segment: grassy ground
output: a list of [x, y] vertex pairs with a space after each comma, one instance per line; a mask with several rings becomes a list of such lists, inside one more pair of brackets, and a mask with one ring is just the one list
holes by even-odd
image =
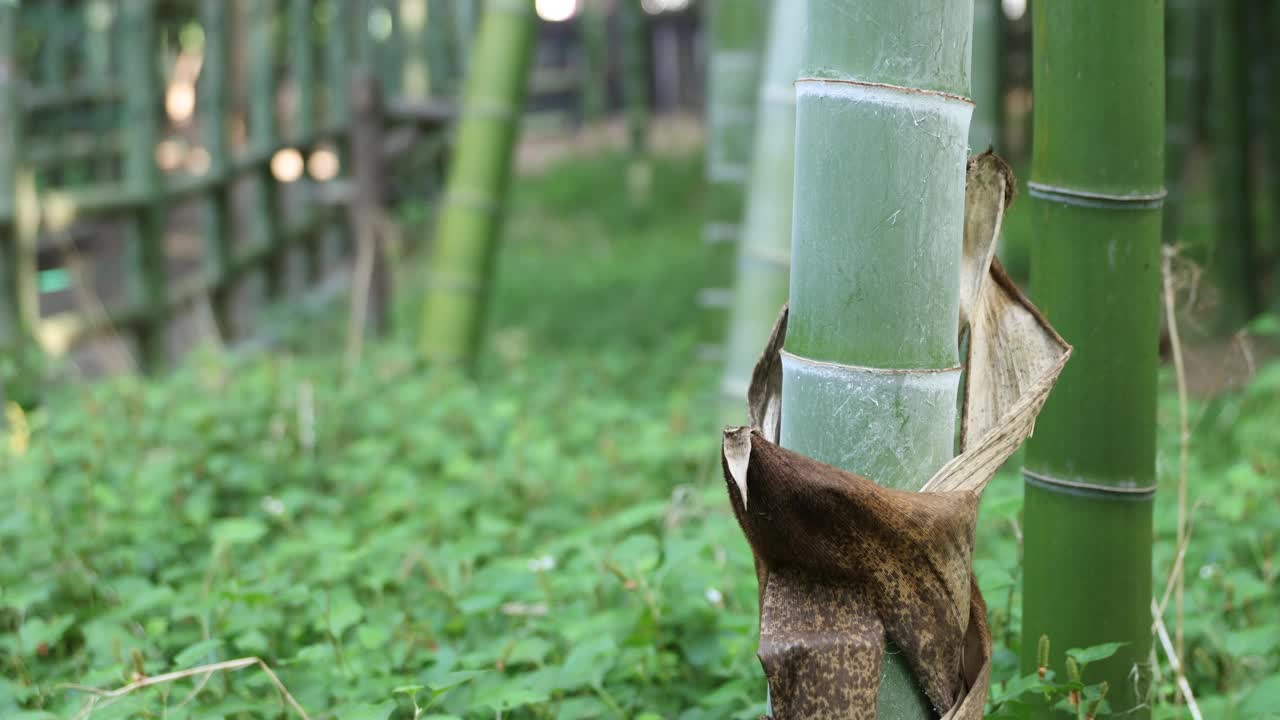
[[[270, 676], [256, 667], [181, 678], [108, 699], [71, 684], [109, 689], [158, 674], [246, 656], [262, 657], [311, 717], [356, 719], [424, 717], [752, 719], [762, 713], [765, 689], [755, 652], [756, 588], [748, 549], [730, 515], [719, 475], [715, 368], [697, 362], [691, 308], [707, 263], [698, 235], [701, 167], [696, 158], [660, 161], [651, 204], [633, 209], [624, 198], [624, 159], [610, 156], [561, 166], [520, 183], [501, 263], [490, 350], [478, 380], [415, 366], [407, 338], [374, 345], [358, 374], [340, 368], [338, 322], [297, 332], [297, 351], [236, 362], [206, 353], [161, 383], [124, 379], [73, 389], [13, 425], [0, 469], [0, 717], [186, 718], [287, 717]], [[1191, 471], [1197, 538], [1188, 557], [1187, 643], [1191, 676], [1207, 718], [1269, 717], [1280, 704], [1280, 601], [1276, 592], [1280, 450], [1280, 366], [1272, 365], [1243, 392], [1195, 404]], [[995, 699], [1016, 674], [1019, 482], [1007, 473], [994, 481], [984, 502], [977, 563], [997, 642]], [[1171, 563], [1177, 448], [1175, 407], [1167, 393], [1162, 408], [1157, 588]], [[1166, 699], [1173, 683], [1166, 673], [1155, 688]], [[1178, 715], [1162, 704], [1157, 717]]]

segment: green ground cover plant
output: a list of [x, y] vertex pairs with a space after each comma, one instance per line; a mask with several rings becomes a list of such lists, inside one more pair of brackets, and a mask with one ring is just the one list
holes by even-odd
[[[296, 718], [259, 665], [202, 673], [105, 699], [92, 693], [169, 672], [246, 657], [261, 657], [310, 717], [382, 720], [389, 718], [755, 718], [764, 712], [765, 684], [756, 659], [756, 585], [748, 550], [725, 501], [719, 465], [718, 368], [697, 360], [698, 323], [689, 310], [709, 263], [700, 235], [700, 159], [657, 160], [651, 204], [636, 208], [626, 199], [624, 155], [568, 162], [516, 184], [486, 360], [475, 377], [420, 367], [408, 336], [372, 345], [359, 372], [343, 371], [341, 321], [298, 322], [277, 351], [243, 359], [206, 352], [157, 382], [128, 378], [66, 388], [37, 411], [13, 417], [0, 449], [0, 718]], [[1280, 364], [1269, 364], [1241, 391], [1194, 403], [1190, 468], [1193, 538], [1187, 557], [1186, 665], [1206, 719], [1280, 717], [1280, 598], [1276, 555], [1280, 532]], [[975, 562], [997, 641], [992, 716], [1021, 717], [1037, 696], [1063, 702], [1070, 679], [1017, 678], [1021, 480], [1009, 471], [994, 479], [984, 499]], [[1179, 420], [1170, 377], [1162, 378], [1155, 588], [1162, 591], [1173, 558]], [[1154, 693], [1157, 718], [1174, 718], [1173, 678], [1163, 657]], [[1091, 687], [1087, 661], [1079, 685]]]

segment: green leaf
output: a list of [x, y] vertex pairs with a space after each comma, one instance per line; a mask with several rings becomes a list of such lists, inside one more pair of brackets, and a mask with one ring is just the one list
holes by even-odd
[[1246, 717], [1271, 718], [1280, 716], [1280, 674], [1273, 674], [1249, 690], [1240, 708]]
[[504, 684], [487, 694], [483, 701], [484, 706], [501, 712], [505, 712], [529, 705], [545, 702], [550, 699], [550, 695], [544, 690], [522, 685], [514, 682]]
[[1067, 650], [1066, 655], [1072, 658], [1083, 667], [1090, 663], [1096, 662], [1113, 656], [1119, 649], [1127, 644], [1123, 642], [1110, 642], [1081, 649], [1077, 648]]
[[344, 706], [335, 716], [348, 720], [387, 720], [396, 708], [396, 704], [393, 700], [375, 704], [361, 704]]
[[212, 528], [212, 535], [216, 544], [230, 546], [257, 543], [267, 533], [267, 526], [259, 520], [252, 518], [231, 518], [216, 522]]
[[573, 646], [560, 670], [556, 683], [557, 689], [572, 690], [584, 687], [597, 687], [605, 675], [612, 667], [617, 658], [617, 645], [610, 637], [599, 637]]
[[18, 635], [23, 649], [28, 657], [48, 652], [52, 648], [57, 645], [66, 631], [75, 621], [75, 617], [71, 615], [63, 615], [47, 620], [39, 617], [28, 619], [20, 626]]
[[347, 588], [341, 588], [330, 594], [329, 619], [329, 628], [335, 637], [341, 637], [344, 631], [358, 623], [363, 619], [364, 611], [352, 592]]
[[192, 644], [177, 654], [172, 661], [176, 669], [182, 669], [217, 661], [215, 650], [223, 645], [223, 640], [212, 638]]
[[437, 697], [455, 688], [471, 681], [478, 677], [486, 674], [491, 671], [455, 671], [427, 683], [433, 697]]

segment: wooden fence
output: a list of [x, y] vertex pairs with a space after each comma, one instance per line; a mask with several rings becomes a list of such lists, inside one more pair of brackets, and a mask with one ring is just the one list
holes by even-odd
[[[392, 201], [385, 191], [398, 165], [405, 181], [395, 185], [401, 194], [425, 201], [436, 187], [448, 143], [448, 122], [475, 10], [469, 0], [23, 0], [0, 0], [0, 348], [8, 358], [32, 358], [38, 341], [72, 347], [105, 335], [124, 338], [143, 369], [161, 368], [182, 350], [184, 340], [171, 338], [175, 316], [197, 304], [207, 308], [224, 340], [247, 333], [240, 309], [247, 279], [257, 277], [254, 296], [270, 301], [286, 295], [290, 285], [314, 285], [351, 256], [356, 223], [376, 214], [355, 205]], [[377, 103], [353, 104], [353, 91], [372, 86]], [[92, 257], [91, 278], [76, 258]]]

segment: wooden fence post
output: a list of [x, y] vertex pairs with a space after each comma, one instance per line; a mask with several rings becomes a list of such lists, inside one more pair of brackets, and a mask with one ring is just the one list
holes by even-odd
[[279, 189], [271, 167], [271, 158], [278, 147], [278, 132], [276, 124], [276, 55], [273, 40], [276, 0], [250, 0], [249, 21], [249, 110], [249, 153], [255, 160], [255, 180], [253, 218], [254, 238], [266, 258], [264, 273], [267, 298], [276, 299], [283, 291], [285, 262], [281, 228]]
[[17, 36], [18, 8], [0, 2], [0, 348], [13, 363], [16, 372], [8, 377], [0, 371], [0, 407], [6, 399], [25, 398], [35, 395], [29, 387], [16, 390], [5, 386], [9, 380], [25, 381], [25, 363], [34, 357], [33, 329], [38, 315], [35, 254], [32, 239], [19, 231], [17, 202], [17, 178], [20, 160], [22, 109], [20, 91], [22, 83], [17, 60]]
[[384, 120], [381, 87], [375, 73], [367, 68], [352, 79], [352, 96], [355, 113], [351, 128], [351, 152], [353, 160], [353, 190], [350, 208], [351, 226], [355, 232], [357, 244], [357, 263], [352, 287], [353, 301], [361, 291], [367, 293], [365, 320], [367, 328], [375, 335], [386, 331], [389, 317], [388, 307], [391, 294], [391, 277], [387, 266], [383, 214], [385, 172], [382, 152]]
[[159, 114], [161, 93], [154, 51], [157, 46], [154, 13], [154, 0], [131, 0], [121, 4], [123, 41], [123, 76], [125, 88], [125, 129], [126, 135], [125, 186], [135, 205], [130, 212], [127, 242], [131, 257], [132, 275], [130, 279], [131, 302], [140, 309], [136, 331], [143, 369], [150, 371], [161, 369], [165, 365], [166, 351], [165, 332], [169, 313], [166, 282], [165, 209], [161, 175], [155, 159], [155, 149], [160, 137]]
[[228, 143], [226, 110], [230, 101], [227, 73], [230, 47], [229, 10], [225, 0], [202, 0], [200, 11], [205, 36], [204, 55], [198, 82], [198, 100], [199, 124], [203, 142], [209, 158], [208, 177], [212, 180], [204, 202], [203, 230], [207, 255], [206, 277], [210, 290], [210, 301], [217, 330], [224, 341], [234, 340], [231, 298], [235, 286], [233, 274], [234, 252], [231, 240], [233, 233], [230, 150]]

